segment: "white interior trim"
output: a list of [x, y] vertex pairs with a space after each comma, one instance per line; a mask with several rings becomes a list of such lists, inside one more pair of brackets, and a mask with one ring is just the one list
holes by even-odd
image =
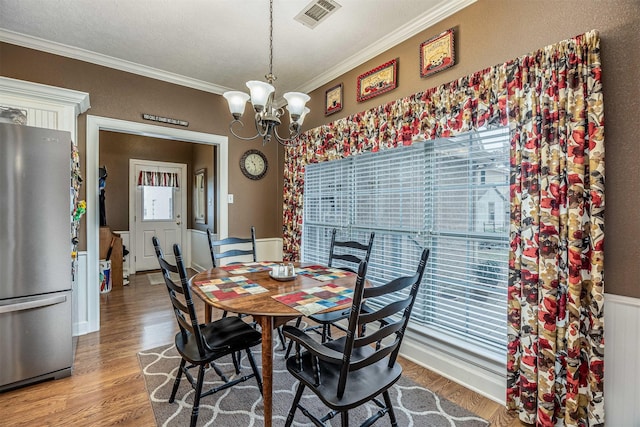
[[72, 107], [76, 116], [85, 112], [90, 108], [89, 93], [63, 88], [62, 88], [0, 76], [0, 92], [4, 95], [12, 95], [24, 99], [43, 102], [58, 105], [68, 105]]
[[218, 149], [217, 157], [218, 189], [220, 204], [217, 227], [221, 235], [228, 235], [228, 206], [226, 202], [228, 191], [228, 138], [224, 136], [197, 132], [103, 117], [88, 115], [86, 127], [86, 194], [87, 210], [86, 214], [87, 234], [87, 302], [89, 325], [87, 332], [98, 331], [100, 327], [99, 310], [100, 302], [98, 286], [93, 284], [99, 283], [98, 277], [99, 271], [99, 200], [98, 195], [99, 141], [99, 131], [104, 130], [160, 138], [212, 145], [216, 145]]

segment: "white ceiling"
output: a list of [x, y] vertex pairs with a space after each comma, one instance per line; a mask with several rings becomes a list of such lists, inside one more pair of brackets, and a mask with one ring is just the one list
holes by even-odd
[[[265, 0], [0, 0], [0, 40], [155, 78], [214, 93], [221, 93], [229, 89], [246, 90], [244, 83], [248, 80], [263, 80], [269, 66], [269, 2]], [[293, 90], [308, 92], [315, 89], [476, 1], [472, 0], [336, 0], [342, 7], [312, 30], [293, 19], [312, 0], [274, 0], [274, 57], [273, 70], [277, 78], [275, 85], [279, 94]]]

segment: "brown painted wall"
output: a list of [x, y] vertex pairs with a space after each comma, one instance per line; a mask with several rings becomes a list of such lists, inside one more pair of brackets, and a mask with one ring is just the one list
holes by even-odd
[[[606, 292], [640, 298], [640, 220], [640, 192], [636, 189], [640, 179], [640, 128], [637, 123], [640, 109], [640, 2], [636, 0], [540, 0], [528, 1], [480, 0], [474, 4], [327, 84], [312, 93], [309, 106], [312, 112], [305, 121], [305, 128], [311, 128], [453, 80], [593, 29], [599, 30], [601, 38], [601, 51], [605, 108], [606, 168], [606, 225], [605, 268]], [[419, 75], [419, 44], [449, 28], [455, 28], [456, 66], [424, 79]], [[362, 103], [356, 103], [356, 77], [394, 58], [399, 58], [398, 88], [392, 91]], [[323, 116], [325, 91], [340, 82], [344, 84], [344, 110], [327, 117]]]
[[[183, 177], [183, 188], [187, 189], [187, 217], [191, 218], [192, 207], [191, 203], [192, 195], [190, 178], [193, 173], [193, 150], [198, 144], [106, 131], [100, 131], [100, 139], [99, 166], [106, 166], [108, 175], [105, 188], [105, 201], [107, 225], [113, 230], [124, 231], [129, 229], [129, 160], [134, 159], [160, 161], [187, 164], [187, 177]], [[212, 151], [212, 146], [206, 147]]]
[[[637, 125], [640, 99], [640, 56], [636, 48], [640, 45], [640, 3], [636, 0], [536, 0], [532, 1], [481, 0], [311, 93], [311, 112], [305, 121], [306, 129], [436, 86], [595, 28], [601, 35], [606, 123], [607, 168], [606, 259], [606, 292], [640, 298], [640, 222], [637, 218], [640, 211], [640, 192], [635, 188], [640, 179], [640, 143], [640, 129]], [[0, 44], [0, 75], [90, 92], [92, 107], [89, 114], [139, 121], [141, 111], [190, 121], [190, 130], [228, 135], [228, 115], [223, 99], [218, 96], [11, 45]], [[251, 224], [256, 225], [258, 237], [281, 235], [282, 210], [282, 150], [275, 144], [248, 143], [231, 138], [229, 192], [235, 194], [235, 204], [230, 205], [230, 233], [243, 233]], [[448, 28], [456, 28], [456, 66], [425, 79], [419, 77], [419, 44]], [[357, 76], [393, 58], [399, 58], [398, 89], [362, 103], [355, 102]], [[242, 175], [237, 165], [243, 152], [249, 148], [263, 149], [269, 158], [269, 172], [263, 181], [251, 182]], [[344, 109], [332, 116], [324, 117], [324, 91], [340, 82], [344, 84]], [[84, 149], [84, 119], [80, 119], [80, 147]]]
[[[220, 96], [84, 62], [0, 42], [0, 75], [8, 77], [86, 92], [90, 94], [91, 109], [79, 118], [78, 131], [78, 143], [84, 175], [85, 155], [85, 132], [86, 114], [119, 119], [135, 122], [143, 122], [140, 114], [147, 113], [189, 121], [187, 130], [228, 136], [228, 125], [231, 119], [225, 100]], [[277, 143], [271, 143], [264, 147], [261, 141], [241, 141], [231, 136], [229, 140], [229, 193], [235, 194], [235, 203], [229, 206], [229, 235], [246, 235], [251, 225], [255, 225], [258, 238], [282, 236], [282, 183], [281, 174], [277, 176], [277, 166], [280, 157]], [[245, 151], [252, 148], [262, 150], [267, 156], [270, 166], [267, 176], [259, 181], [252, 181], [243, 176], [239, 168], [239, 159]], [[82, 230], [80, 248], [84, 249], [84, 230]], [[84, 188], [80, 194], [84, 198]]]

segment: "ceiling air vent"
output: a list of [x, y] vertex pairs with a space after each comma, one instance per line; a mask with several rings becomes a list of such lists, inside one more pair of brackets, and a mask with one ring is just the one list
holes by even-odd
[[332, 0], [315, 0], [306, 6], [294, 19], [297, 21], [310, 28], [314, 28], [321, 22], [327, 18], [341, 7], [338, 3]]

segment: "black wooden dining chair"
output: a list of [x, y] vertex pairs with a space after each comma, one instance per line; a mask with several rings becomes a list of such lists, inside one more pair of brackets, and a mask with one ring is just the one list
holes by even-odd
[[[257, 260], [256, 255], [256, 248], [255, 227], [251, 226], [251, 237], [246, 238], [234, 237], [229, 237], [220, 240], [216, 240], [211, 229], [207, 229], [207, 235], [213, 268], [220, 267], [219, 259], [244, 256], [254, 262]], [[224, 250], [223, 246], [228, 246], [233, 244], [233, 247], [226, 250]]]
[[[337, 259], [338, 263], [334, 268], [356, 273], [359, 265], [362, 261], [369, 262], [375, 236], [375, 232], [371, 232], [367, 244], [352, 240], [336, 240], [337, 229], [333, 228], [332, 233], [328, 263], [329, 268], [333, 266]], [[336, 322], [349, 318], [350, 309], [314, 314], [307, 317], [314, 322], [305, 330], [316, 332], [321, 334], [321, 339], [323, 343], [332, 338], [331, 331], [332, 326], [343, 331], [346, 329]], [[289, 357], [293, 344], [289, 342], [285, 358]], [[295, 325], [296, 327], [300, 326], [302, 318], [298, 318]], [[362, 310], [368, 310], [365, 305]]]
[[[251, 226], [251, 238], [230, 237], [220, 240], [215, 240], [211, 229], [207, 229], [207, 234], [213, 268], [219, 267], [220, 262], [218, 260], [225, 258], [229, 258], [241, 256], [245, 256], [248, 261], [257, 262], [257, 256], [255, 230], [255, 226]], [[285, 341], [280, 328], [278, 328], [278, 333], [283, 349], [285, 346]], [[233, 244], [233, 248], [225, 250], [221, 247]], [[224, 311], [221, 317], [227, 317], [228, 312]], [[245, 317], [245, 314], [239, 314], [238, 317]], [[239, 262], [237, 261], [230, 264]]]
[[[169, 401], [173, 404], [183, 373], [195, 391], [190, 426], [195, 427], [198, 416], [200, 399], [255, 377], [259, 389], [262, 394], [262, 382], [250, 347], [261, 344], [261, 334], [238, 317], [227, 317], [205, 324], [199, 324], [192, 298], [190, 284], [187, 277], [179, 244], [174, 244], [173, 248], [176, 264], [171, 264], [165, 260], [158, 238], [154, 236], [152, 240], [180, 331], [175, 336], [175, 347], [182, 358]], [[244, 350], [252, 369], [252, 374], [241, 376], [229, 381], [214, 362], [224, 356], [231, 355]], [[204, 375], [208, 367], [212, 368], [223, 380], [223, 384], [203, 392]], [[189, 370], [198, 366], [197, 381], [191, 374]], [[172, 280], [170, 273], [177, 273], [180, 278], [179, 282]], [[239, 365], [234, 361], [236, 374], [240, 374]]]
[[[369, 426], [388, 413], [392, 427], [398, 425], [395, 416], [388, 389], [401, 378], [402, 368], [397, 359], [401, 343], [413, 308], [429, 254], [429, 249], [424, 249], [415, 274], [409, 277], [400, 277], [380, 286], [365, 288], [366, 262], [360, 264], [350, 313], [348, 330], [345, 336], [321, 344], [299, 329], [289, 325], [284, 326], [284, 335], [296, 343], [296, 354], [286, 360], [287, 370], [300, 382], [284, 426], [291, 427], [297, 408], [317, 426], [325, 426], [324, 422], [340, 413], [342, 427], [349, 425], [349, 411], [367, 402], [373, 402], [380, 408], [360, 426]], [[299, 402], [306, 387], [315, 394], [331, 411], [321, 418], [311, 413]], [[369, 299], [382, 296], [388, 302], [378, 309], [373, 309], [368, 313], [362, 313], [361, 306]], [[383, 320], [385, 325], [378, 329], [368, 328], [365, 333], [360, 332], [365, 325]], [[378, 398], [381, 394], [384, 402]]]
[[[220, 240], [216, 240], [211, 229], [207, 229], [207, 235], [213, 268], [220, 267], [220, 259], [242, 256], [246, 257], [247, 261], [251, 261], [255, 262], [257, 260], [256, 253], [255, 227], [251, 226], [251, 238], [229, 237]], [[233, 247], [225, 250], [223, 246], [233, 245]], [[226, 317], [228, 313], [224, 310], [222, 317]]]

